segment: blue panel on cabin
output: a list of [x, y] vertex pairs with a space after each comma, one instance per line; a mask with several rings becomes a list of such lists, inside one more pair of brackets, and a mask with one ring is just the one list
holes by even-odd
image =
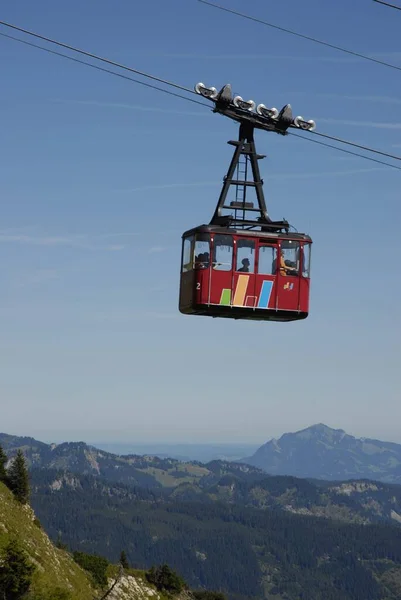
[[273, 281], [264, 280], [262, 286], [261, 291], [258, 303], [258, 308], [268, 308], [268, 306], [273, 286]]

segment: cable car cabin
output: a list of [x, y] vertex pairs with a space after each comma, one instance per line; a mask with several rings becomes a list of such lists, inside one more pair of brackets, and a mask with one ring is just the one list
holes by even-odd
[[[243, 101], [240, 96], [232, 97], [231, 87], [228, 83], [219, 92], [214, 88], [208, 88], [199, 82], [194, 90], [215, 103], [213, 111], [225, 115], [240, 124], [238, 139], [227, 142], [235, 148], [222, 188], [215, 211], [209, 224], [193, 228], [183, 233], [179, 306], [180, 313], [217, 317], [284, 322], [304, 319], [308, 316], [309, 308], [311, 239], [307, 234], [293, 233], [287, 220], [272, 221], [268, 215], [258, 163], [265, 156], [257, 153], [254, 138], [254, 128], [286, 135], [289, 127], [315, 128], [315, 121], [304, 121], [301, 116], [293, 119], [291, 105], [285, 105], [279, 113], [276, 108], [268, 109], [262, 104], [258, 105], [256, 112], [252, 112], [256, 104], [252, 101]], [[248, 193], [256, 192], [257, 206], [249, 200]], [[235, 191], [234, 199], [228, 200], [229, 190]]]
[[227, 318], [278, 321], [290, 321], [304, 319], [308, 316], [309, 306], [311, 239], [307, 234], [279, 233], [245, 230], [237, 230], [211, 225], [203, 225], [183, 233], [179, 306], [180, 313]]

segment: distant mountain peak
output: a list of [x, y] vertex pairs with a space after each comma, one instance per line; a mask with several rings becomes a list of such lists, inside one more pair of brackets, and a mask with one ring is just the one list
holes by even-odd
[[[318, 423], [293, 433], [288, 433], [283, 435], [289, 436], [288, 435], [304, 436], [309, 434], [326, 436], [328, 437], [349, 435], [342, 429], [335, 429], [330, 427], [322, 423]], [[352, 435], [348, 437], [353, 437]]]
[[320, 439], [325, 442], [330, 443], [337, 443], [346, 436], [353, 439], [352, 436], [348, 436], [344, 430], [340, 429], [334, 429], [322, 423], [318, 423], [294, 432], [285, 433], [280, 437], [278, 441], [274, 440], [270, 440], [267, 444], [278, 446], [288, 442], [288, 440], [297, 440], [307, 442], [314, 439]]
[[316, 423], [318, 424], [314, 424], [296, 432], [294, 433], [300, 433], [304, 431], [313, 431], [327, 433], [331, 433], [335, 432], [340, 433], [345, 433], [345, 431], [341, 429], [335, 429], [323, 423]]
[[401, 483], [401, 445], [367, 438], [357, 438], [347, 433], [342, 429], [334, 429], [323, 423], [316, 423], [304, 429], [290, 433], [285, 433], [278, 439], [272, 439], [264, 444], [251, 456], [240, 461], [262, 469], [272, 475], [288, 475], [303, 478], [317, 478], [330, 480], [367, 479], [373, 479], [385, 482]]
[[318, 423], [310, 426], [306, 429], [318, 430], [329, 431], [336, 431], [336, 430], [323, 423]]

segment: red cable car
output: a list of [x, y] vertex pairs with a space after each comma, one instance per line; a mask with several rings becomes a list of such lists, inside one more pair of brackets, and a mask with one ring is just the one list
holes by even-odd
[[[256, 153], [254, 138], [254, 127], [286, 135], [288, 127], [300, 127], [304, 129], [313, 129], [315, 125], [313, 121], [306, 122], [300, 117], [293, 119], [290, 105], [286, 105], [279, 113], [276, 109], [268, 109], [263, 105], [257, 106], [257, 114], [251, 112], [256, 104], [252, 101], [245, 102], [238, 96], [232, 100], [231, 87], [226, 84], [218, 94], [216, 88], [208, 88], [198, 83], [194, 90], [215, 102], [214, 112], [218, 112], [240, 122], [239, 140], [228, 142], [236, 147], [213, 217], [208, 225], [201, 225], [183, 233], [179, 306], [180, 313], [227, 318], [278, 321], [289, 321], [305, 319], [309, 312], [311, 237], [305, 234], [291, 232], [288, 221], [272, 221], [268, 215], [263, 192], [263, 182], [260, 176], [258, 161], [265, 157]], [[258, 203], [258, 209], [247, 198], [248, 188], [255, 188]], [[235, 198], [227, 205], [227, 196], [231, 186], [235, 187]], [[260, 213], [256, 220], [247, 216], [251, 213]], [[249, 166], [253, 175], [252, 179], [248, 178]], [[231, 214], [223, 214], [223, 210], [229, 210]]]

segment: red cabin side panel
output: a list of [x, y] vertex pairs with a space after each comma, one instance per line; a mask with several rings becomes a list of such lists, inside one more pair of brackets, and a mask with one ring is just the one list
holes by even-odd
[[300, 281], [300, 308], [301, 312], [308, 313], [309, 311], [310, 286], [310, 279], [301, 276]]
[[296, 311], [300, 310], [300, 284], [298, 275], [290, 277], [284, 275], [284, 276], [279, 273], [277, 277], [277, 310]]
[[202, 304], [207, 305], [209, 302], [209, 291], [210, 275], [211, 271], [209, 266], [203, 266], [194, 270], [194, 300], [196, 305], [200, 305]]

